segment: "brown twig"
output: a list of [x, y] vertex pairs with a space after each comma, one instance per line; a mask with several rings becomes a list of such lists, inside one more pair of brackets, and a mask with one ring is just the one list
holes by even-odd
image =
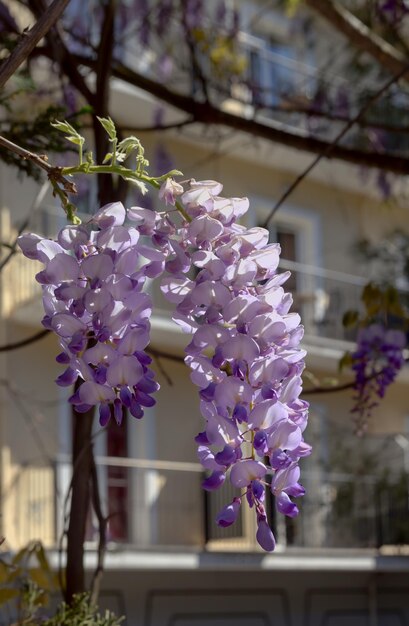
[[145, 350], [155, 358], [162, 358], [170, 360], [177, 362], [184, 363], [184, 356], [182, 356], [176, 355], [152, 348], [149, 345]]
[[25, 149], [2, 136], [0, 136], [0, 145], [24, 159], [30, 160], [45, 171], [51, 181], [61, 184], [65, 192], [70, 193], [77, 193], [75, 183], [69, 180], [61, 174], [61, 168], [56, 166], [52, 166], [45, 158]]
[[173, 386], [173, 382], [171, 378], [167, 372], [166, 371], [161, 362], [160, 358], [153, 350], [150, 351], [153, 357], [159, 371], [162, 375], [163, 377], [166, 381], [169, 386]]
[[[140, 74], [116, 60], [113, 63], [112, 75], [144, 90], [181, 111], [194, 116], [197, 123], [202, 124], [224, 126], [273, 142], [283, 144], [291, 148], [321, 155], [331, 147], [331, 157], [339, 159], [357, 165], [383, 169], [400, 174], [407, 174], [409, 169], [409, 160], [405, 157], [392, 154], [379, 154], [344, 146], [340, 146], [297, 130], [289, 130], [273, 120], [264, 121], [252, 118], [247, 118], [228, 112], [209, 102], [199, 102], [190, 96], [171, 90], [167, 86]], [[75, 54], [77, 61], [85, 66], [95, 69], [94, 60]], [[393, 82], [399, 79], [395, 78]]]
[[[317, 386], [307, 389], [303, 390], [302, 395], [322, 394], [332, 392], [339, 392], [355, 388], [356, 380], [333, 386]], [[375, 379], [383, 374], [389, 368], [385, 368], [375, 372], [365, 378], [365, 383]], [[409, 358], [405, 358], [405, 364], [409, 363]]]
[[34, 343], [40, 340], [50, 333], [49, 329], [44, 329], [22, 340], [6, 344], [0, 346], [0, 352], [6, 352], [25, 347]]
[[21, 65], [28, 57], [39, 41], [46, 35], [62, 14], [70, 0], [55, 0], [45, 11], [35, 24], [28, 32], [24, 32], [19, 43], [7, 59], [3, 63], [0, 67], [0, 90], [6, 83]]
[[403, 54], [389, 43], [380, 37], [339, 2], [331, 0], [305, 0], [306, 4], [312, 9], [323, 17], [339, 32], [344, 34], [348, 39], [352, 45], [369, 54], [380, 64], [393, 74], [397, 74], [403, 70], [408, 61]]
[[[94, 94], [89, 88], [86, 80], [65, 44], [61, 30], [57, 22], [53, 29], [47, 33], [47, 41], [50, 47], [50, 55], [48, 55], [52, 63], [58, 62], [62, 71], [69, 77], [70, 82], [86, 100], [92, 107], [95, 103]], [[46, 5], [45, 0], [27, 0], [27, 4], [29, 8], [38, 19], [46, 9]]]
[[336, 147], [341, 140], [355, 124], [361, 120], [372, 105], [394, 84], [402, 77], [409, 72], [409, 63], [396, 74], [392, 77], [379, 89], [375, 92], [361, 108], [357, 114], [351, 119], [322, 152], [317, 155], [310, 164], [293, 182], [281, 196], [275, 204], [263, 224], [264, 227], [268, 227], [268, 224], [285, 201], [323, 158], [330, 157], [333, 153]]
[[[190, 125], [194, 124], [196, 121], [193, 116], [181, 121], [164, 124], [159, 124], [147, 126], [123, 128], [119, 127], [122, 132], [132, 133], [132, 134], [136, 133], [151, 132], [159, 131], [163, 132], [164, 131], [183, 128]], [[408, 130], [409, 133], [409, 127]]]
[[355, 381], [351, 381], [346, 383], [338, 385], [328, 386], [318, 386], [302, 390], [302, 395], [306, 395], [321, 394], [332, 392], [339, 392], [354, 388], [355, 385]]
[[99, 536], [97, 558], [97, 565], [93, 575], [90, 590], [90, 602], [92, 606], [96, 605], [99, 596], [100, 586], [104, 568], [104, 558], [106, 550], [106, 543], [107, 519], [104, 515], [102, 509], [98, 481], [98, 474], [94, 455], [92, 455], [91, 468], [91, 494], [94, 511], [98, 521], [99, 532]]

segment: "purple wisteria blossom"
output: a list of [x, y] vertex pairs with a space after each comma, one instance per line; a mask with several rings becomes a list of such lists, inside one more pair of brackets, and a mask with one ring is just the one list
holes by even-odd
[[159, 387], [149, 366], [151, 359], [144, 350], [149, 343], [150, 317], [152, 308], [151, 297], [142, 291], [147, 277], [164, 267], [165, 255], [158, 250], [147, 251], [140, 243], [139, 229], [124, 226], [126, 211], [122, 204], [117, 202], [105, 206], [96, 213], [88, 226], [66, 226], [59, 233], [57, 242], [30, 234], [19, 237], [19, 244], [24, 254], [43, 263], [45, 268], [35, 276], [43, 287], [43, 299], [45, 314], [43, 325], [57, 334], [62, 351], [56, 359], [67, 367], [55, 382], [62, 386], [70, 386], [79, 378], [83, 382], [69, 400], [80, 413], [98, 405], [101, 425], [105, 426], [112, 416], [120, 425], [125, 407], [136, 418], [142, 418], [145, 407], [151, 407], [155, 402], [152, 395]]
[[[192, 371], [191, 379], [200, 389], [201, 411], [206, 423], [205, 430], [197, 436], [199, 460], [209, 473], [202, 486], [211, 491], [220, 488], [227, 479], [238, 491], [238, 495], [219, 512], [216, 522], [221, 526], [228, 526], [236, 521], [243, 497], [255, 511], [258, 528], [256, 538], [262, 548], [269, 551], [275, 548], [275, 540], [268, 522], [264, 504], [266, 489], [270, 490], [279, 512], [291, 517], [299, 513], [292, 499], [305, 493], [299, 482], [299, 459], [309, 454], [312, 448], [302, 440], [307, 421], [308, 404], [299, 398], [305, 351], [298, 347], [304, 332], [298, 314], [289, 312], [293, 298], [281, 287], [290, 275], [277, 273], [280, 250], [279, 244], [268, 244], [269, 232], [262, 228], [246, 228], [236, 222], [250, 207], [247, 198], [225, 198], [220, 196], [222, 185], [215, 181], [192, 181], [183, 193], [168, 181], [161, 189], [161, 196], [172, 205], [178, 199], [188, 217], [177, 231], [178, 247], [173, 246], [173, 257], [179, 260], [178, 269], [162, 279], [162, 290], [166, 298], [176, 305], [175, 322], [192, 337], [187, 347], [185, 361]], [[197, 270], [194, 281], [186, 273], [190, 263]]]
[[375, 323], [359, 331], [357, 342], [357, 349], [352, 355], [352, 368], [355, 374], [355, 404], [351, 412], [355, 414], [356, 433], [362, 435], [367, 427], [367, 422], [373, 410], [378, 404], [377, 398], [383, 398], [387, 388], [395, 379], [404, 362], [402, 350], [406, 345], [406, 335], [400, 330], [388, 329], [381, 324]]
[[222, 185], [214, 180], [190, 181], [184, 186], [167, 177], [158, 193], [166, 209], [161, 213], [138, 207], [125, 208], [121, 203], [113, 203], [100, 209], [87, 225], [64, 227], [54, 241], [31, 234], [20, 237], [19, 244], [24, 254], [43, 263], [44, 268], [36, 277], [43, 287], [44, 325], [58, 335], [62, 351], [56, 360], [67, 367], [56, 381], [64, 386], [80, 382], [70, 400], [80, 412], [98, 405], [101, 425], [105, 425], [112, 416], [120, 424], [125, 409], [138, 419], [155, 401], [151, 395], [158, 389], [145, 348], [149, 345], [151, 298], [144, 290], [147, 279], [161, 278], [161, 288], [166, 298], [175, 305], [174, 321], [190, 336], [185, 361], [191, 371], [191, 380], [199, 388], [200, 408], [206, 427], [197, 437], [199, 459], [207, 473], [202, 487], [210, 491], [220, 488], [227, 479], [238, 493], [217, 515], [217, 523], [223, 527], [233, 524], [240, 513], [243, 500], [254, 510], [257, 523], [257, 541], [263, 549], [270, 551], [276, 546], [266, 513], [266, 489], [280, 513], [293, 518], [299, 512], [293, 499], [303, 495], [298, 462], [312, 451], [302, 436], [307, 424], [308, 404], [300, 398], [305, 351], [299, 347], [303, 332], [299, 314], [290, 312], [293, 297], [282, 288], [290, 273], [277, 273], [280, 251], [279, 244], [268, 244], [269, 232], [261, 227], [247, 228], [237, 222], [249, 208], [248, 198], [222, 198]]

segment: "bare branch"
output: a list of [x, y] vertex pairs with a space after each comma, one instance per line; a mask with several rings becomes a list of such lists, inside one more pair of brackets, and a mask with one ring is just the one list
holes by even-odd
[[336, 30], [344, 34], [352, 44], [361, 50], [370, 54], [380, 64], [390, 72], [394, 74], [398, 74], [403, 71], [409, 61], [403, 54], [376, 34], [336, 0], [305, 0], [307, 5], [322, 16], [334, 26]]
[[[314, 109], [313, 106], [307, 107], [303, 106], [299, 106], [296, 104], [274, 105], [259, 109], [262, 111], [264, 110], [267, 112], [272, 111], [287, 114], [297, 114], [306, 116], [307, 118], [320, 119], [330, 123], [335, 122], [339, 122], [348, 123], [351, 119], [348, 115], [344, 115], [322, 110]], [[409, 125], [390, 124], [385, 122], [366, 120], [356, 120], [356, 125], [365, 130], [371, 130], [376, 129], [390, 133], [409, 134]]]
[[[196, 120], [192, 117], [188, 117], [188, 118], [179, 122], [170, 123], [166, 124], [158, 124], [149, 126], [135, 127], [129, 127], [124, 128], [120, 126], [116, 128], [119, 128], [123, 132], [131, 133], [133, 134], [138, 133], [160, 131], [162, 132], [168, 130], [178, 129], [194, 124]], [[409, 127], [406, 131], [409, 132]]]
[[[95, 66], [95, 72], [96, 86], [93, 122], [93, 126], [96, 156], [97, 162], [102, 162], [108, 150], [108, 138], [97, 117], [103, 118], [107, 117], [109, 110], [109, 83], [111, 75], [111, 71], [114, 40], [114, 23], [116, 0], [108, 0], [103, 9], [103, 15], [100, 38], [97, 54], [97, 60]], [[98, 194], [101, 206], [107, 202], [113, 201], [116, 193], [114, 177], [98, 176]]]
[[40, 156], [19, 146], [0, 135], [0, 145], [18, 155], [24, 159], [30, 160], [45, 171], [46, 171], [49, 179], [62, 185], [63, 189], [68, 193], [76, 193], [77, 191], [74, 183], [61, 175], [61, 168], [50, 165], [46, 159], [45, 155]]
[[[198, 123], [224, 126], [296, 149], [321, 155], [331, 147], [330, 152], [331, 158], [337, 158], [358, 165], [382, 169], [399, 174], [406, 174], [409, 170], [409, 158], [388, 154], [379, 154], [337, 145], [327, 141], [310, 136], [306, 133], [301, 131], [284, 129], [282, 125], [271, 120], [261, 121], [254, 119], [249, 119], [224, 111], [209, 102], [197, 102], [191, 97], [173, 91], [164, 85], [148, 78], [119, 63], [114, 60], [113, 76], [121, 79], [150, 93], [159, 99], [192, 116]], [[78, 62], [89, 67], [93, 68], [94, 64], [92, 60], [76, 55]], [[376, 100], [372, 98], [368, 104], [368, 108]], [[356, 123], [356, 119], [352, 118], [351, 126]], [[406, 65], [402, 74], [409, 70]], [[400, 78], [394, 77], [392, 83]]]
[[[71, 503], [68, 527], [66, 532], [67, 542], [67, 551], [66, 577], [67, 585], [64, 593], [67, 603], [71, 602], [73, 595], [83, 592], [85, 588], [85, 573], [83, 561], [87, 514], [89, 509], [90, 489], [90, 481], [93, 455], [92, 440], [92, 429], [94, 414], [94, 407], [88, 411], [79, 415], [72, 406], [73, 423], [74, 421], [72, 455], [73, 471], [71, 489]], [[78, 389], [81, 382], [77, 381], [74, 389]]]
[[10, 351], [28, 346], [40, 340], [46, 336], [50, 332], [47, 328], [40, 331], [29, 337], [19, 341], [6, 344], [0, 346], [0, 353]]
[[269, 223], [279, 209], [285, 201], [316, 166], [322, 159], [332, 156], [337, 145], [353, 126], [361, 119], [362, 119], [368, 110], [386, 91], [409, 71], [409, 64], [406, 64], [399, 73], [388, 80], [364, 105], [360, 110], [357, 115], [352, 118], [337, 135], [324, 151], [317, 156], [303, 172], [299, 175], [287, 189], [278, 200], [264, 222], [262, 226], [267, 227]]
[[104, 559], [106, 548], [107, 519], [104, 515], [102, 509], [98, 481], [98, 474], [94, 455], [92, 455], [91, 468], [91, 492], [93, 508], [97, 518], [99, 531], [99, 537], [97, 557], [97, 566], [93, 574], [90, 590], [91, 590], [91, 594], [90, 601], [91, 605], [96, 605], [98, 598], [100, 589], [100, 585], [104, 567]]
[[149, 347], [145, 348], [146, 352], [150, 354], [155, 358], [162, 358], [174, 361], [175, 362], [184, 363], [184, 357], [182, 356], [176, 355], [152, 348], [153, 347], [147, 346]]
[[[305, 395], [322, 394], [334, 392], [339, 392], [344, 391], [350, 389], [354, 389], [356, 385], [356, 381], [354, 380], [343, 384], [328, 386], [318, 386], [312, 387], [308, 389], [303, 390], [302, 394]], [[388, 368], [387, 368], [374, 372], [365, 378], [366, 383], [373, 380], [387, 372]], [[409, 358], [405, 358], [405, 364], [409, 363]]]
[[[48, 58], [53, 62], [58, 61], [62, 71], [66, 74], [71, 84], [79, 91], [89, 104], [94, 105], [95, 96], [88, 86], [86, 80], [79, 70], [71, 54], [66, 47], [61, 30], [57, 23], [51, 32], [47, 32], [47, 41], [49, 45], [49, 51]], [[46, 6], [44, 0], [28, 0], [27, 4], [31, 11], [38, 17], [45, 10]]]
[[37, 44], [49, 31], [59, 18], [68, 4], [70, 0], [55, 0], [44, 12], [33, 27], [28, 32], [23, 34], [19, 43], [7, 59], [3, 63], [0, 67], [0, 90], [28, 57]]
[[166, 381], [169, 386], [173, 386], [173, 382], [171, 378], [166, 370], [162, 364], [162, 363], [159, 356], [154, 352], [156, 351], [151, 351], [151, 353], [158, 369], [161, 374]]
[[318, 386], [302, 390], [302, 395], [309, 395], [330, 393], [339, 392], [351, 389], [354, 389], [355, 381], [351, 381], [346, 383], [337, 385], [325, 386]]

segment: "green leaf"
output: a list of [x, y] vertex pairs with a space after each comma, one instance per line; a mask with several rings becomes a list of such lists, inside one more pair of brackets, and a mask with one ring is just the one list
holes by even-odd
[[370, 316], [375, 315], [379, 312], [382, 304], [382, 291], [378, 286], [373, 283], [368, 283], [364, 288], [362, 292], [361, 299], [365, 306], [367, 314]]
[[111, 118], [110, 117], [106, 118], [101, 118], [97, 116], [98, 121], [99, 121], [107, 133], [111, 141], [114, 141], [117, 137], [116, 129], [114, 124]]
[[349, 328], [354, 327], [357, 323], [359, 318], [359, 314], [358, 311], [354, 310], [350, 310], [345, 312], [343, 316], [342, 323], [345, 328]]
[[153, 178], [154, 181], [155, 179], [158, 183], [159, 182], [166, 180], [168, 178], [178, 176], [183, 176], [183, 174], [181, 171], [174, 169], [167, 173], [158, 177]]
[[346, 352], [341, 358], [339, 362], [338, 367], [339, 371], [341, 372], [344, 368], [349, 367], [353, 364], [352, 354], [350, 352]]
[[20, 594], [20, 590], [12, 588], [0, 588], [0, 605], [4, 604], [9, 601], [13, 599], [18, 597]]
[[50, 566], [43, 546], [40, 542], [38, 543], [37, 544], [35, 554], [40, 567], [41, 567], [43, 571], [49, 574], [51, 573], [51, 571]]
[[287, 0], [287, 12], [290, 17], [292, 17], [296, 11], [300, 3], [300, 0]]
[[57, 120], [55, 122], [51, 122], [51, 126], [62, 132], [67, 133], [71, 135], [78, 135], [78, 134], [74, 127], [71, 125], [66, 121], [62, 122]]
[[404, 319], [406, 316], [402, 305], [400, 299], [400, 295], [397, 289], [393, 285], [389, 285], [385, 290], [384, 295], [384, 305], [386, 312], [396, 316]]
[[57, 120], [55, 123], [51, 122], [51, 126], [67, 134], [65, 138], [68, 141], [76, 145], [81, 146], [85, 143], [85, 138], [81, 135], [78, 132], [73, 126], [66, 121], [62, 122]]
[[127, 138], [126, 138], [119, 143], [117, 147], [117, 152], [116, 156], [118, 160], [123, 161], [135, 151], [137, 151], [139, 156], [143, 154], [143, 149], [139, 140], [136, 137], [132, 136]]
[[47, 590], [47, 591], [51, 589], [51, 579], [47, 572], [40, 567], [36, 568], [29, 568], [28, 573], [29, 577], [42, 589]]
[[72, 143], [79, 146], [83, 145], [85, 140], [83, 137], [71, 136], [67, 136], [66, 139]]
[[94, 110], [92, 106], [90, 105], [85, 105], [79, 109], [75, 114], [75, 116], [77, 116], [85, 114], [92, 114]]
[[144, 195], [148, 192], [148, 189], [146, 185], [141, 181], [131, 177], [125, 176], [123, 176], [124, 180], [131, 182], [133, 184], [138, 187], [140, 192]]
[[15, 565], [19, 564], [25, 556], [26, 556], [31, 552], [30, 545], [25, 547], [24, 547], [18, 551], [12, 560], [12, 564]]
[[8, 583], [12, 583], [13, 582], [23, 574], [23, 569], [19, 567], [15, 567], [17, 568], [10, 569], [8, 577]]
[[113, 153], [107, 153], [102, 163], [105, 164], [112, 159], [113, 155]]
[[1, 585], [5, 583], [9, 580], [10, 570], [10, 566], [7, 565], [4, 561], [0, 561], [0, 585]]

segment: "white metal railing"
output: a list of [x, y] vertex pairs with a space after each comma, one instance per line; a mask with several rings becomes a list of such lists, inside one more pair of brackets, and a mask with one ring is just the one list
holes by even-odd
[[[108, 517], [108, 545], [123, 544], [138, 549], [170, 549], [187, 548], [219, 550], [259, 550], [255, 538], [255, 512], [243, 506], [236, 524], [226, 529], [219, 528], [215, 523], [217, 512], [237, 494], [228, 479], [219, 491], [208, 493], [202, 491], [201, 484], [204, 474], [198, 463], [102, 456], [96, 456], [103, 511]], [[306, 496], [296, 501], [302, 511], [296, 519], [288, 519], [276, 514], [273, 498], [267, 493], [265, 505], [280, 546], [317, 549], [332, 548], [375, 548], [385, 544], [409, 543], [409, 516], [408, 501], [409, 475], [403, 470], [402, 455], [396, 454], [393, 437], [384, 447], [394, 456], [389, 474], [365, 474], [340, 471], [328, 472], [317, 465], [313, 458], [302, 474], [302, 482], [307, 491]], [[49, 546], [56, 545], [63, 529], [63, 505], [70, 483], [72, 472], [69, 458], [62, 456], [52, 465], [28, 465], [16, 470], [5, 491], [2, 513], [9, 543], [14, 546], [22, 545], [34, 537], [42, 540]], [[86, 539], [93, 545], [98, 540], [98, 525], [90, 515]], [[374, 452], [382, 442], [377, 440]]]
[[[289, 283], [284, 284], [284, 288], [292, 292], [294, 300], [292, 310], [300, 312], [306, 335], [310, 338], [317, 337], [325, 339], [333, 339], [346, 340], [353, 339], [354, 335], [343, 327], [342, 320], [342, 315], [345, 310], [362, 308], [361, 295], [364, 285], [368, 282], [368, 278], [360, 277], [343, 272], [281, 259], [279, 269], [291, 271], [292, 277]], [[175, 306], [166, 301], [160, 291], [159, 285], [155, 283], [151, 287], [155, 305], [155, 314], [166, 318], [170, 318]]]
[[[231, 85], [230, 93], [222, 95], [222, 100], [226, 97], [235, 100], [243, 106], [240, 113], [247, 117], [253, 115], [257, 110], [257, 115], [305, 133], [328, 137], [333, 136], [344, 123], [342, 116], [355, 114], [361, 106], [362, 99], [367, 100], [379, 87], [376, 76], [368, 74], [361, 86], [352, 97], [347, 87], [347, 81], [343, 76], [331, 73], [305, 61], [308, 56], [308, 50], [299, 51], [293, 46], [287, 46], [290, 57], [273, 49], [267, 41], [243, 32], [238, 35], [241, 52], [247, 59], [247, 72]], [[388, 99], [378, 103], [370, 112], [370, 121], [381, 124], [386, 118], [400, 127], [404, 121], [408, 122], [407, 103], [398, 100], [389, 94]], [[391, 152], [406, 153], [409, 148], [409, 138], [403, 134], [395, 132], [384, 138], [383, 148]], [[372, 132], [361, 130], [358, 126], [350, 132], [346, 141], [353, 146], [366, 147], [372, 151], [375, 140]], [[311, 118], [314, 114], [314, 103], [317, 108], [316, 113], [320, 114], [320, 107], [326, 109], [331, 102], [331, 114], [336, 115], [339, 106], [340, 119], [328, 121], [319, 116], [312, 122]], [[220, 86], [216, 86], [214, 93], [220, 98]], [[241, 109], [235, 106], [234, 110], [237, 114]]]

